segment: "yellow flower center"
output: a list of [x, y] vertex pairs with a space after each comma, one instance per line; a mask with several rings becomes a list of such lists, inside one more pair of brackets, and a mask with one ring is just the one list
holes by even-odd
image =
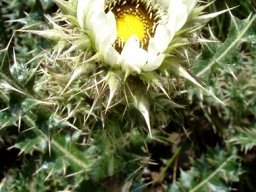
[[123, 16], [117, 19], [117, 32], [118, 38], [123, 39], [121, 40], [125, 42], [133, 35], [137, 35], [137, 36], [141, 42], [142, 41], [144, 37], [146, 29], [145, 28], [143, 21], [137, 16], [126, 14], [123, 15]]
[[134, 1], [122, 0], [118, 0], [113, 2], [109, 6], [108, 4], [106, 11], [110, 11], [110, 10], [114, 13], [116, 20], [117, 34], [117, 38], [114, 46], [120, 53], [124, 45], [131, 36], [136, 35], [140, 42], [140, 46], [146, 49], [148, 45], [150, 37], [154, 35], [155, 29], [158, 23], [157, 12], [153, 6], [145, 1], [139, 0]]

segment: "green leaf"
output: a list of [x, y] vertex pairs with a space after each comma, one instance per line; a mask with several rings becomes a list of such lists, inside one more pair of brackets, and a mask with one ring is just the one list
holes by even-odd
[[120, 87], [121, 85], [121, 80], [120, 76], [117, 76], [119, 75], [111, 71], [109, 72], [108, 72], [106, 81], [109, 87], [109, 95], [106, 108], [106, 111], [108, 111], [108, 107], [109, 108], [112, 101], [116, 93]]
[[32, 155], [34, 151], [39, 151], [43, 153], [46, 151], [47, 147], [47, 142], [44, 138], [39, 136], [35, 136], [34, 138], [29, 138], [26, 133], [19, 136], [24, 138], [21, 141], [20, 142], [18, 137], [18, 141], [10, 148], [16, 148], [20, 149], [20, 154], [23, 153]]
[[145, 120], [147, 126], [148, 128], [149, 134], [152, 138], [151, 126], [150, 121], [150, 104], [148, 99], [141, 92], [136, 92], [138, 93], [134, 93], [133, 96], [134, 104], [135, 108], [137, 108], [143, 116]]
[[253, 17], [248, 17], [248, 18], [244, 20], [240, 20], [232, 16], [232, 22], [229, 31], [229, 35], [225, 42], [221, 43], [214, 44], [211, 46], [210, 44], [209, 50], [211, 54], [209, 56], [209, 53], [205, 59], [201, 59], [200, 58], [201, 62], [197, 63], [197, 76], [199, 77], [204, 75], [205, 77], [217, 64], [221, 66], [226, 64], [232, 62], [234, 57], [236, 57], [237, 52], [240, 44], [243, 42], [245, 37], [250, 34], [252, 28], [255, 28], [255, 25], [256, 15], [251, 16]]
[[30, 10], [29, 16], [34, 20], [42, 21], [46, 20], [44, 18], [43, 12], [44, 14], [43, 7], [40, 0], [35, 0], [35, 2], [33, 6], [31, 12]]
[[9, 43], [5, 49], [0, 50], [0, 73], [5, 72], [6, 74], [10, 74], [9, 67], [10, 60], [9, 57], [8, 51], [11, 41], [10, 39]]
[[72, 144], [71, 143], [67, 143], [63, 137], [60, 136], [62, 135], [56, 135], [50, 139], [51, 145], [53, 149], [55, 152], [60, 154], [71, 163], [72, 167], [76, 170], [83, 170], [86, 172], [90, 170], [91, 164], [93, 162], [89, 162], [88, 159], [90, 157], [85, 157], [85, 155]]
[[54, 1], [58, 6], [63, 13], [64, 14], [66, 15], [70, 15], [76, 17], [76, 6], [74, 2], [70, 1], [69, 2], [61, 0], [54, 0]]
[[199, 159], [194, 161], [190, 170], [185, 172], [181, 170], [181, 175], [179, 181], [172, 184], [169, 189], [169, 192], [180, 191], [188, 191], [192, 192], [203, 191], [218, 191], [218, 190], [228, 192], [228, 184], [233, 182], [237, 182], [239, 179], [239, 175], [240, 171], [239, 166], [236, 159], [237, 157], [235, 148], [233, 148], [233, 151], [229, 152], [222, 151], [218, 146], [214, 149], [208, 150], [208, 153], [207, 153]]
[[10, 125], [15, 125], [16, 123], [19, 119], [19, 117], [15, 115], [14, 115], [9, 111], [2, 111], [4, 112], [0, 112], [0, 129], [1, 129], [5, 127], [12, 126]]
[[256, 135], [256, 123], [252, 124], [250, 128], [245, 129], [239, 128], [237, 128], [237, 132], [238, 132], [235, 136], [230, 139], [229, 142], [236, 145], [240, 145], [245, 152], [246, 153], [251, 150], [255, 147], [256, 147], [256, 139], [255, 141]]

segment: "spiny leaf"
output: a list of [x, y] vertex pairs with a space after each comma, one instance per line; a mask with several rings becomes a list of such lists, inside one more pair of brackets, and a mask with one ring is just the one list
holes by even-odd
[[140, 112], [143, 116], [147, 125], [150, 136], [152, 137], [151, 127], [150, 120], [150, 104], [147, 98], [140, 93], [138, 92], [133, 94], [134, 105]]
[[1, 72], [5, 72], [6, 74], [10, 74], [9, 67], [10, 60], [9, 57], [8, 53], [10, 45], [12, 41], [12, 38], [11, 38], [8, 44], [5, 49], [0, 50], [0, 72], [1, 70], [0, 74]]
[[66, 39], [66, 40], [70, 39], [70, 36], [69, 36], [62, 31], [55, 29], [39, 30], [41, 31], [37, 30], [26, 30], [20, 29], [22, 30], [17, 30], [21, 32], [26, 32], [35, 34], [43, 37], [47, 39], [54, 40], [56, 41]]
[[[231, 24], [229, 37], [225, 40], [225, 42], [215, 47], [215, 50], [211, 50], [214, 52], [210, 58], [207, 58], [207, 61], [204, 61], [200, 64], [199, 62], [199, 68], [204, 67], [200, 65], [207, 62], [207, 66], [206, 66], [200, 71], [197, 74], [198, 77], [206, 74], [214, 65], [222, 63], [223, 60], [230, 57], [230, 53], [231, 52], [237, 49], [237, 48], [241, 43], [242, 42], [244, 37], [252, 26], [255, 25], [256, 15], [254, 15], [254, 16], [243, 21], [239, 21], [239, 20], [232, 17], [232, 24]], [[235, 55], [233, 54], [231, 54], [231, 55]]]
[[51, 145], [55, 151], [56, 152], [61, 153], [63, 156], [65, 158], [71, 162], [74, 168], [78, 169], [79, 170], [83, 169], [85, 171], [89, 171], [92, 162], [88, 163], [90, 162], [86, 159], [89, 157], [86, 157], [74, 146], [70, 144], [66, 143], [65, 143], [64, 139], [58, 136], [55, 137], [50, 140], [51, 144]]
[[[229, 162], [230, 161], [236, 157], [233, 155], [231, 156], [223, 162], [222, 163], [218, 168], [207, 177], [193, 188], [189, 191], [191, 192], [195, 192], [205, 185], [206, 184], [214, 177], [217, 176], [215, 175], [219, 173], [218, 172], [222, 170]], [[212, 186], [211, 184], [210, 186]]]
[[4, 128], [5, 127], [12, 126], [10, 125], [15, 125], [16, 123], [19, 119], [19, 117], [18, 116], [13, 114], [9, 111], [1, 111], [0, 114], [0, 129]]
[[181, 177], [178, 182], [174, 182], [169, 189], [169, 192], [176, 192], [187, 191], [191, 192], [204, 191], [208, 191], [212, 189], [217, 189], [227, 191], [227, 187], [230, 182], [234, 182], [238, 181], [240, 171], [238, 162], [237, 161], [237, 150], [234, 148], [228, 152], [221, 150], [218, 146], [214, 149], [209, 149], [208, 153], [207, 153], [200, 158], [194, 161], [190, 170], [188, 171], [181, 171]]
[[208, 94], [212, 96], [216, 101], [225, 106], [225, 103], [222, 101], [217, 97], [215, 95], [213, 92], [209, 91], [200, 84], [190, 73], [181, 66], [178, 66], [178, 70], [181, 77], [182, 76], [185, 78], [189, 80], [200, 88]]
[[80, 67], [75, 68], [67, 84], [63, 90], [62, 93], [63, 94], [66, 90], [71, 84], [71, 83], [77, 79], [84, 71], [84, 67], [82, 66], [78, 66]]
[[44, 20], [43, 11], [43, 7], [41, 2], [39, 1], [41, 0], [35, 0], [35, 2], [32, 8], [32, 9], [29, 14], [32, 19], [35, 20], [43, 21]]
[[161, 89], [161, 91], [165, 94], [167, 98], [171, 99], [166, 90], [165, 90], [163, 85], [161, 81], [161, 77], [155, 72], [152, 71], [152, 72], [143, 73], [141, 74], [141, 78], [145, 81], [150, 84], [154, 84], [152, 85], [155, 86]]
[[116, 73], [110, 71], [107, 75], [107, 79], [106, 80], [109, 87], [109, 92], [110, 90], [108, 101], [107, 100], [106, 112], [107, 112], [110, 106], [111, 102], [117, 91], [120, 86], [120, 82], [121, 80]]
[[254, 147], [256, 146], [256, 139], [255, 141], [256, 135], [256, 127], [248, 129], [243, 129], [239, 128], [237, 129], [238, 133], [232, 138], [228, 141], [231, 143], [236, 145], [240, 145], [245, 152], [246, 153]]
[[[33, 138], [24, 137], [26, 138], [20, 141], [18, 141], [9, 149], [13, 148], [17, 148], [20, 149], [20, 153], [19, 154], [23, 153], [32, 155], [34, 151], [36, 151], [45, 152], [47, 148], [47, 141], [43, 138], [39, 136], [36, 136]], [[22, 134], [21, 136], [23, 136]]]
[[74, 2], [76, 1], [71, 1], [67, 2], [69, 1], [59, 0], [54, 0], [54, 1], [58, 6], [61, 10], [63, 14], [68, 15], [70, 15], [76, 17], [76, 6], [74, 6]]

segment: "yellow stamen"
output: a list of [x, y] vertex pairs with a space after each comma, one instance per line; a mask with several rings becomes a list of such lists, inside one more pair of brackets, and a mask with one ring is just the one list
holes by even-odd
[[138, 16], [134, 15], [124, 14], [123, 16], [118, 18], [117, 21], [117, 36], [124, 42], [125, 42], [133, 35], [137, 35], [140, 41], [143, 41], [144, 37], [145, 39], [145, 34], [146, 28], [145, 30], [144, 22]]
[[151, 4], [145, 4], [145, 2], [132, 1], [128, 1], [122, 0], [124, 1], [119, 1], [115, 4], [110, 4], [106, 11], [110, 10], [114, 13], [116, 20], [117, 34], [117, 38], [115, 44], [115, 48], [119, 51], [121, 51], [123, 47], [126, 42], [131, 36], [136, 35], [140, 42], [140, 46], [146, 49], [148, 45], [150, 37], [154, 34], [155, 30], [155, 26], [158, 19], [156, 19], [156, 12], [153, 8], [149, 6]]

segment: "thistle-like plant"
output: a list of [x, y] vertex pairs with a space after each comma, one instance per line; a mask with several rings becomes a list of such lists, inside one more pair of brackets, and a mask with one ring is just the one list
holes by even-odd
[[[9, 51], [10, 44], [0, 52], [1, 62], [1, 73], [0, 86], [2, 107], [0, 117], [2, 130], [14, 125], [22, 132], [11, 148], [18, 148], [27, 160], [31, 154], [36, 161], [30, 170], [25, 162], [20, 175], [15, 167], [4, 180], [0, 186], [7, 190], [19, 191], [32, 190], [31, 185], [38, 191], [49, 190], [55, 191], [60, 190], [74, 191], [78, 190], [103, 191], [127, 191], [136, 188], [137, 183], [143, 183], [141, 176], [145, 165], [151, 163], [147, 143], [153, 138], [161, 140], [157, 135], [171, 120], [175, 119], [176, 107], [183, 110], [183, 106], [171, 100], [178, 94], [194, 92], [193, 88], [187, 89], [182, 82], [184, 78], [196, 85], [196, 92], [211, 94], [216, 101], [222, 103], [208, 88], [204, 88], [203, 84], [196, 76], [191, 74], [190, 69], [195, 66], [198, 74], [208, 85], [207, 73], [216, 65], [216, 57], [212, 58], [209, 66], [205, 67], [204, 54], [198, 56], [202, 62], [194, 62], [195, 57], [199, 54], [200, 43], [216, 43], [216, 39], [207, 40], [202, 37], [200, 31], [207, 20], [223, 12], [208, 14], [202, 13], [209, 5], [198, 1], [176, 0], [166, 1], [162, 0], [154, 1], [135, 0], [129, 1], [115, 0], [54, 0], [61, 9], [52, 15], [44, 15], [48, 25], [35, 22], [28, 22], [20, 31], [39, 35], [48, 39], [46, 47], [44, 41], [36, 47], [36, 53], [32, 51], [33, 59], [22, 63], [18, 58], [25, 58], [24, 54], [17, 57], [17, 51]], [[206, 171], [210, 176], [202, 177], [193, 173], [200, 173], [200, 165], [188, 173], [182, 172], [181, 179], [173, 185], [170, 189], [188, 188], [183, 178], [189, 178], [194, 190], [203, 187], [208, 189], [221, 180], [212, 181], [213, 176], [218, 175], [230, 162], [234, 163], [237, 150], [233, 149], [223, 155], [215, 157], [212, 153], [201, 160], [199, 164], [214, 166], [213, 173]], [[173, 160], [181, 150], [177, 150], [163, 171], [163, 175]], [[220, 52], [216, 51], [217, 62], [227, 56], [228, 50], [223, 57]], [[230, 172], [223, 170], [231, 177], [219, 176], [232, 182], [237, 179], [230, 176]], [[212, 158], [226, 161], [219, 166], [212, 162]], [[199, 188], [193, 181], [206, 179], [207, 182], [201, 182]], [[205, 115], [210, 122], [210, 116], [206, 111]], [[38, 180], [45, 180], [42, 185]], [[205, 187], [208, 181], [211, 186]], [[207, 44], [207, 48], [211, 48], [211, 44]], [[255, 145], [251, 143], [247, 149]], [[21, 18], [21, 22], [28, 21]], [[230, 140], [238, 144], [237, 140]], [[31, 175], [37, 176], [31, 179]]]
[[[80, 122], [84, 126], [91, 123], [92, 119], [100, 119], [104, 126], [106, 117], [112, 113], [119, 113], [121, 119], [135, 107], [144, 117], [149, 132], [151, 135], [151, 127], [165, 126], [170, 118], [166, 112], [174, 107], [182, 107], [170, 100], [171, 96], [179, 86], [177, 83], [180, 75], [185, 77], [198, 86], [205, 92], [209, 93], [194, 76], [189, 73], [188, 69], [193, 59], [192, 55], [196, 54], [196, 50], [192, 50], [192, 45], [206, 41], [200, 35], [200, 29], [206, 20], [215, 16], [220, 13], [204, 15], [202, 11], [209, 5], [198, 4], [194, 1], [102, 1], [69, 1], [55, 0], [56, 4], [60, 7], [60, 11], [54, 17], [46, 16], [51, 25], [50, 29], [37, 31], [24, 28], [23, 30], [52, 39], [55, 43], [54, 50], [46, 52], [46, 57], [38, 71], [41, 83], [34, 87], [43, 99], [56, 105], [57, 113], [62, 113], [66, 120], [72, 119], [73, 123]], [[127, 126], [131, 129], [134, 119]]]

